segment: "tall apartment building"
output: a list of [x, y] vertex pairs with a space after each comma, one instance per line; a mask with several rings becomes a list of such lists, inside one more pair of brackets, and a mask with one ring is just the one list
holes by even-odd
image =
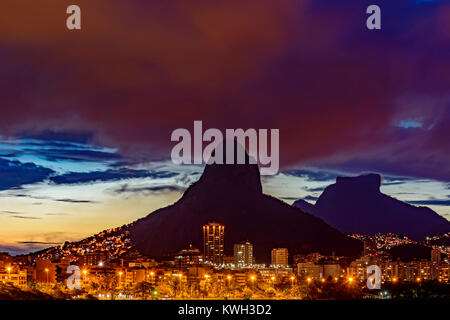
[[442, 261], [440, 264], [439, 269], [439, 276], [438, 280], [442, 282], [449, 283], [450, 281], [450, 271], [449, 273], [450, 266], [450, 262], [446, 261]]
[[288, 265], [288, 249], [286, 248], [273, 248], [271, 252], [271, 264], [274, 265], [279, 266], [283, 266], [287, 267]]
[[441, 262], [441, 253], [439, 250], [433, 249], [431, 252], [431, 279], [436, 280], [439, 278], [440, 273], [439, 269]]
[[253, 255], [253, 245], [247, 241], [247, 242], [242, 243], [238, 244], [234, 244], [234, 264], [238, 266], [239, 267], [246, 267], [254, 264]]
[[209, 223], [203, 226], [203, 248], [204, 260], [211, 263], [218, 264], [222, 264], [224, 255], [224, 234], [225, 226], [217, 223]]

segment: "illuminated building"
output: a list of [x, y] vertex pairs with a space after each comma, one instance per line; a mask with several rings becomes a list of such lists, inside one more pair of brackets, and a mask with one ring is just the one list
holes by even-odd
[[253, 265], [253, 246], [250, 242], [246, 242], [244, 243], [238, 244], [234, 244], [234, 264], [238, 266], [239, 267], [246, 267], [252, 265]]
[[339, 277], [341, 273], [341, 268], [339, 264], [336, 264], [328, 263], [323, 265], [323, 277], [326, 278], [330, 277], [333, 278]]
[[275, 266], [288, 266], [288, 249], [286, 248], [273, 248], [271, 252], [271, 264]]
[[439, 250], [433, 249], [431, 252], [431, 279], [435, 280], [439, 278], [439, 268], [441, 261], [441, 253]]
[[[423, 259], [418, 263], [418, 273], [420, 278], [424, 280], [431, 280], [432, 278], [432, 270], [430, 261]], [[437, 275], [436, 278], [437, 280]]]
[[306, 262], [304, 263], [298, 263], [297, 268], [297, 274], [301, 277], [306, 278], [317, 279], [322, 278], [323, 274], [323, 266], [321, 265], [317, 265], [312, 262]]
[[450, 281], [450, 276], [449, 269], [450, 266], [448, 261], [443, 261], [445, 262], [441, 262], [439, 268], [439, 276], [438, 280], [442, 282], [449, 283]]
[[1, 271], [0, 272], [0, 283], [9, 284], [11, 284], [17, 287], [26, 287], [27, 283], [27, 271], [25, 270], [20, 270], [19, 268], [15, 267], [8, 266]]
[[0, 252], [0, 268], [2, 268], [6, 266], [6, 265], [10, 265], [12, 261], [12, 258], [9, 253], [5, 252]]
[[181, 250], [175, 257], [175, 264], [178, 269], [183, 270], [189, 269], [189, 268], [198, 266], [202, 263], [203, 259], [201, 254], [199, 250], [190, 245], [189, 248]]
[[369, 265], [376, 264], [369, 258], [371, 257], [362, 257], [362, 258], [352, 261], [347, 269], [347, 277], [351, 277], [360, 281], [367, 279], [367, 268]]
[[247, 273], [235, 273], [233, 277], [236, 284], [240, 286], [245, 286], [247, 283], [249, 276]]
[[38, 259], [36, 262], [36, 282], [41, 283], [56, 283], [57, 275], [56, 264], [54, 263], [49, 259]]
[[409, 282], [416, 281], [416, 280], [419, 276], [419, 262], [415, 261], [410, 261], [412, 262], [399, 262], [398, 272], [400, 281], [405, 281]]
[[63, 283], [68, 276], [67, 269], [70, 264], [69, 260], [64, 258], [58, 259], [60, 260], [40, 259], [36, 260], [36, 282], [41, 283]]
[[388, 281], [393, 282], [398, 281], [399, 275], [399, 262], [394, 261], [383, 261], [380, 266], [382, 275], [382, 280], [384, 281]]
[[226, 256], [226, 254], [223, 258], [223, 263], [228, 265], [233, 264], [234, 264], [234, 256]]
[[363, 256], [367, 256], [372, 255], [376, 253], [377, 245], [376, 247], [376, 242], [372, 240], [364, 240], [363, 244], [364, 244]]
[[81, 255], [79, 258], [79, 265], [82, 267], [104, 265], [107, 260], [106, 254], [102, 253], [88, 253]]
[[203, 241], [204, 249], [203, 247], [204, 261], [216, 264], [223, 264], [224, 248], [224, 232], [225, 226], [217, 223], [209, 223], [203, 226]]

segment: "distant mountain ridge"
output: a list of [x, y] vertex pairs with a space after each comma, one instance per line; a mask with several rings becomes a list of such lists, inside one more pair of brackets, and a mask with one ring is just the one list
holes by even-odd
[[361, 242], [348, 237], [319, 219], [270, 196], [263, 194], [258, 166], [251, 164], [212, 164], [206, 166], [201, 178], [187, 189], [181, 199], [172, 205], [158, 210], [132, 224], [129, 229], [131, 238], [139, 251], [148, 256], [156, 258], [167, 257], [186, 247], [191, 243], [196, 247], [202, 248], [202, 225], [212, 221], [225, 224], [225, 254], [232, 255], [233, 244], [248, 240], [254, 245], [254, 254], [258, 262], [269, 262], [270, 250], [277, 247], [287, 247], [291, 256], [296, 253], [317, 252], [328, 254], [335, 253], [341, 255], [357, 255], [361, 250]]
[[450, 231], [450, 222], [429, 208], [425, 207], [418, 207], [408, 204], [380, 192], [381, 176], [377, 174], [367, 174], [356, 177], [338, 177], [335, 183], [325, 188], [325, 189], [314, 205], [303, 200], [298, 200], [292, 205], [302, 210], [322, 219], [332, 226], [343, 232], [366, 234], [386, 233], [391, 232], [405, 235], [416, 240], [422, 240], [427, 236], [446, 233]]

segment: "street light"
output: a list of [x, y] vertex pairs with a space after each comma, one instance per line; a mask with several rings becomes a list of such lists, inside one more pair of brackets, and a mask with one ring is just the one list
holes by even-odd
[[252, 283], [252, 287], [254, 288], [254, 285], [255, 277], [256, 276], [252, 275], [251, 274], [250, 279]]
[[182, 280], [183, 274], [182, 273], [174, 275], [179, 278], [179, 282], [180, 292], [181, 296], [183, 292], [182, 289]]
[[155, 274], [152, 270], [150, 273], [151, 282], [154, 283], [154, 278]]
[[296, 277], [292, 276], [290, 278], [292, 286], [294, 285], [294, 282], [295, 278]]
[[8, 279], [12, 278], [11, 277], [10, 275], [11, 269], [11, 267], [9, 267], [7, 268], [8, 274]]
[[121, 277], [123, 274], [122, 270], [121, 272], [120, 270], [118, 274], [119, 274], [119, 286], [121, 286]]
[[46, 281], [48, 284], [48, 275], [49, 269], [47, 268], [45, 268], [46, 276], [47, 281]]
[[308, 285], [312, 280], [309, 276], [307, 279]]

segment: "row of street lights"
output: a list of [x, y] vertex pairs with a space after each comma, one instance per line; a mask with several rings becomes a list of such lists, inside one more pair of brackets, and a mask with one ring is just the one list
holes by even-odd
[[[250, 275], [249, 279], [252, 283], [252, 287], [253, 286], [256, 279], [256, 275]], [[118, 272], [119, 278], [119, 286], [121, 285], [122, 281], [123, 270]], [[292, 276], [290, 277], [291, 283], [291, 285], [294, 286], [296, 280], [296, 276]], [[183, 274], [181, 273], [179, 274], [174, 274], [174, 276], [179, 278], [180, 282], [182, 281]], [[227, 278], [228, 285], [232, 284], [231, 283], [232, 276], [231, 275], [227, 275], [226, 280]], [[207, 281], [211, 280], [211, 276], [209, 274], [205, 274], [204, 277]], [[354, 281], [353, 277], [348, 277], [347, 280], [350, 285]], [[309, 285], [311, 283], [313, 279], [311, 277], [307, 277], [306, 280]], [[153, 271], [149, 273], [153, 282], [155, 274], [155, 273]], [[275, 275], [271, 277], [272, 284], [275, 284], [276, 279]], [[88, 272], [87, 270], [83, 270], [82, 272], [86, 281], [86, 276]], [[48, 281], [48, 275], [49, 269], [45, 267], [45, 271], [47, 275], [47, 283]], [[393, 277], [392, 282], [396, 283], [399, 279]], [[324, 283], [326, 282], [325, 278], [321, 278], [320, 280], [323, 284]], [[11, 269], [9, 266], [7, 269], [9, 274], [10, 274]], [[417, 278], [416, 280], [417, 282], [421, 282], [421, 278]], [[338, 282], [338, 280], [337, 276], [333, 279]]]

